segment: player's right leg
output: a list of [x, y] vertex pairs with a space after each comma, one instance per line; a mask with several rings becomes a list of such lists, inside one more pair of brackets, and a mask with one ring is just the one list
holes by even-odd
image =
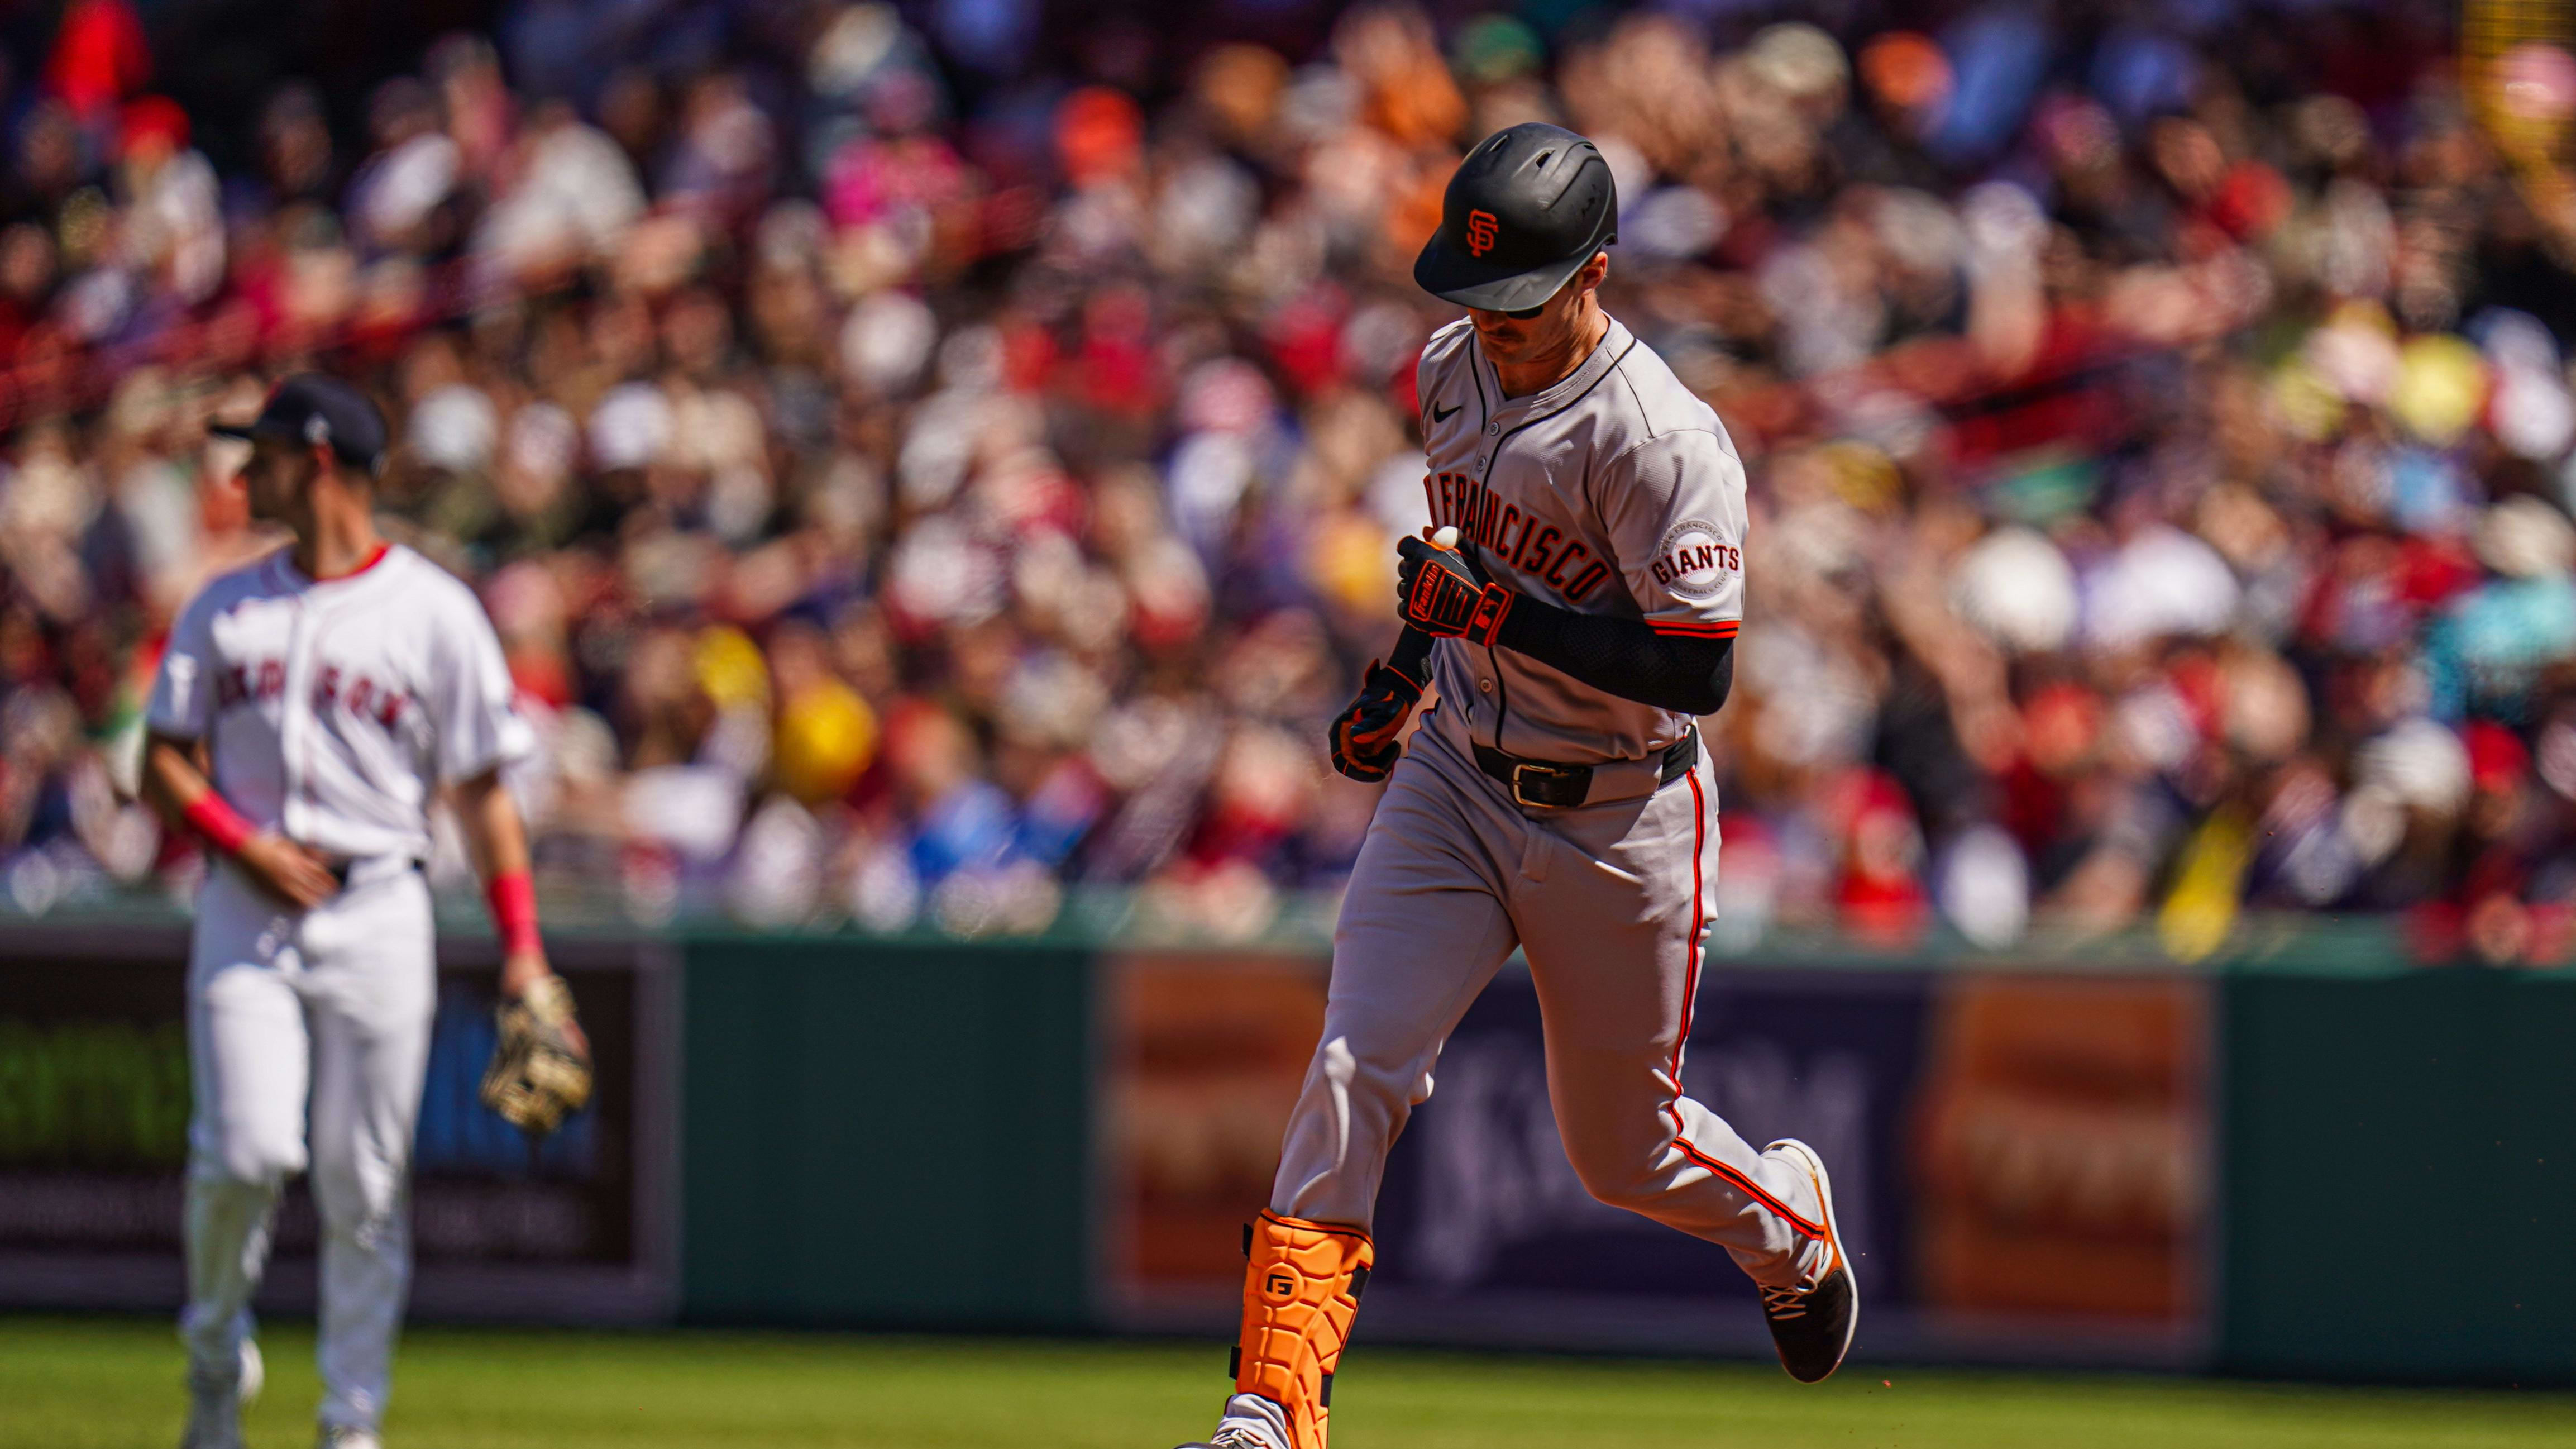
[[192, 941], [187, 1003], [193, 1105], [184, 1223], [188, 1300], [180, 1320], [193, 1405], [183, 1449], [237, 1449], [239, 1404], [258, 1387], [250, 1305], [267, 1258], [271, 1214], [286, 1180], [305, 1166], [304, 1122], [310, 1056], [301, 1004], [276, 955], [291, 932], [291, 917], [219, 867], [199, 893]]
[[1432, 1068], [1448, 1033], [1517, 944], [1491, 875], [1493, 858], [1459, 792], [1467, 766], [1420, 741], [1396, 768], [1354, 867], [1338, 923], [1324, 1030], [1290, 1121], [1270, 1205], [1251, 1229], [1241, 1335], [1233, 1368], [1235, 1387], [1213, 1443], [1228, 1449], [1325, 1449], [1330, 1385], [1374, 1257], [1369, 1232], [1386, 1154], [1412, 1109], [1432, 1093]]

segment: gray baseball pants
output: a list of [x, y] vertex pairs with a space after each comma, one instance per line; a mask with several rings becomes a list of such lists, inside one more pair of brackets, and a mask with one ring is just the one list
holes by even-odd
[[1393, 773], [1361, 849], [1339, 917], [1324, 1030], [1288, 1129], [1270, 1205], [1279, 1214], [1314, 1221], [1370, 1226], [1387, 1150], [1414, 1107], [1432, 1095], [1434, 1065], [1448, 1034], [1517, 945], [1525, 952], [1543, 1014], [1550, 1101], [1571, 1166], [1595, 1197], [1724, 1247], [1757, 1283], [1796, 1282], [1808, 1245], [1821, 1237], [1820, 1204], [1807, 1173], [1756, 1150], [1681, 1088], [1682, 1061], [1718, 868], [1717, 800], [1708, 759], [1649, 795], [1561, 809], [1523, 808], [1475, 765], [1454, 708], [1434, 708]]

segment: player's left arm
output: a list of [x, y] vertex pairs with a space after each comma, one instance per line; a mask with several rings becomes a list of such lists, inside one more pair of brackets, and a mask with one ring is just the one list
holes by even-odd
[[576, 1017], [571, 992], [551, 970], [538, 927], [526, 826], [497, 765], [450, 784], [449, 796], [470, 856], [487, 885], [487, 896], [503, 947], [496, 1045], [479, 1091], [482, 1102], [504, 1118], [534, 1136], [543, 1136], [588, 1102], [592, 1088], [591, 1047]]
[[469, 855], [485, 887], [488, 906], [503, 949], [501, 988], [504, 999], [521, 999], [552, 974], [539, 929], [526, 822], [502, 777], [506, 765], [532, 751], [534, 736], [514, 706], [515, 689], [503, 651], [489, 621], [469, 595], [460, 594], [443, 602], [431, 703], [435, 730], [434, 759]]
[[1664, 635], [1643, 621], [1579, 613], [1526, 597], [1527, 613], [1515, 623], [1507, 620], [1495, 643], [1537, 659], [1593, 687], [1633, 701], [1696, 716], [1715, 714], [1732, 691], [1733, 639]]
[[1720, 709], [1731, 691], [1733, 642], [1741, 619], [1742, 468], [1714, 433], [1679, 432], [1652, 439], [1608, 462], [1595, 480], [1604, 528], [1618, 551], [1617, 562], [1648, 617], [1632, 618], [1580, 613], [1487, 580], [1471, 557], [1409, 538], [1400, 545], [1399, 595], [1403, 617], [1427, 631], [1521, 652], [1608, 694], [1679, 712], [1704, 716]]
[[501, 990], [505, 997], [519, 998], [551, 971], [540, 933], [532, 881], [532, 857], [522, 814], [496, 767], [450, 786], [450, 801], [469, 856], [486, 887], [487, 902], [503, 948]]

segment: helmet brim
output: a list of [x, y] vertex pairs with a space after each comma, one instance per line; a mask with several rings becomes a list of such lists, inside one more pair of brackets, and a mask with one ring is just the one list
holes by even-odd
[[1444, 231], [1435, 231], [1418, 256], [1412, 273], [1418, 286], [1445, 301], [1471, 309], [1501, 311], [1523, 310], [1544, 304], [1592, 258], [1617, 239], [1612, 218], [1605, 216], [1592, 241], [1567, 259], [1536, 268], [1516, 269], [1473, 257], [1451, 243]]
[[[285, 420], [263, 416], [245, 424], [210, 424], [206, 430], [209, 436], [252, 442], [268, 439], [300, 444], [304, 435]], [[371, 456], [350, 453], [334, 441], [325, 443], [345, 465], [373, 475], [381, 471], [383, 454]]]

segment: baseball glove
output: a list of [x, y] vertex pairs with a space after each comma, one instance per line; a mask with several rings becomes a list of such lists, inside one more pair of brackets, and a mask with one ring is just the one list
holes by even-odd
[[1400, 540], [1397, 590], [1400, 614], [1407, 622], [1436, 637], [1464, 638], [1480, 645], [1491, 646], [1517, 595], [1503, 585], [1487, 581], [1472, 560], [1460, 550], [1442, 548], [1421, 538], [1408, 536]]
[[497, 1009], [498, 1042], [480, 1087], [480, 1098], [487, 1107], [531, 1136], [543, 1137], [589, 1101], [594, 1074], [586, 1051], [567, 1030], [574, 1019], [574, 1003], [568, 987], [560, 976], [543, 977], [516, 1001], [504, 1001]]
[[1336, 771], [1353, 780], [1370, 783], [1386, 780], [1402, 750], [1397, 738], [1422, 694], [1422, 686], [1399, 670], [1373, 660], [1351, 705], [1334, 719], [1330, 740], [1331, 760]]

